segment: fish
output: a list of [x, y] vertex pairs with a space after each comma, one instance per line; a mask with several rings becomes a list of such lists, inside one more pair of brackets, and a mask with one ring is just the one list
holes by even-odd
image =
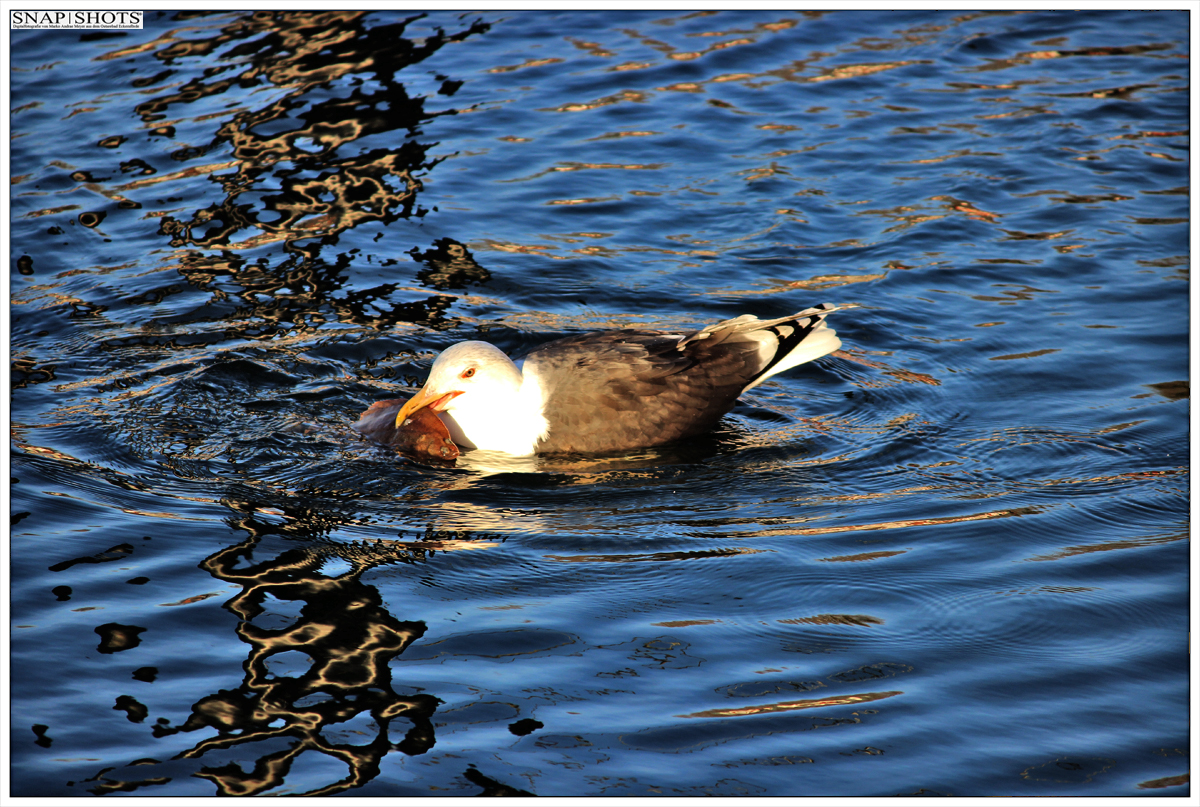
[[433, 410], [426, 407], [407, 413], [401, 421], [397, 416], [406, 403], [408, 399], [389, 399], [372, 403], [352, 426], [357, 433], [416, 461], [435, 464], [452, 464], [460, 454], [460, 449], [453, 441], [446, 426]]

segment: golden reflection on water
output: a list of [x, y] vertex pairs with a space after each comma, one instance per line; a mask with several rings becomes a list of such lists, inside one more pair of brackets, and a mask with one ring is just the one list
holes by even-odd
[[691, 620], [680, 620], [651, 623], [652, 625], [662, 627], [686, 627], [701, 626], [714, 624], [718, 624], [723, 620], [715, 619], [693, 619]]
[[917, 64], [932, 64], [927, 60], [911, 60], [905, 61], [845, 65], [832, 68], [823, 68], [820, 75], [806, 79], [800, 79], [812, 82], [821, 82], [855, 78]]
[[861, 531], [872, 531], [907, 528], [917, 526], [934, 526], [994, 519], [1037, 515], [1050, 509], [1046, 506], [1025, 506], [956, 516], [907, 519], [860, 524], [805, 528], [793, 526], [771, 527], [755, 530], [730, 533], [729, 537], [745, 538], [781, 535], [809, 536]]
[[775, 551], [771, 550], [744, 548], [719, 548], [715, 549], [633, 554], [605, 555], [581, 555], [571, 556], [545, 555], [546, 560], [571, 563], [582, 562], [586, 563], [607, 562], [654, 562], [708, 558], [719, 558]]
[[1140, 789], [1155, 789], [1169, 787], [1182, 786], [1190, 783], [1190, 774], [1186, 773], [1180, 775], [1160, 778], [1139, 783], [1137, 786]]
[[1180, 380], [1144, 385], [1150, 388], [1156, 393], [1172, 401], [1182, 400], [1190, 397], [1190, 380]]
[[834, 706], [856, 705], [880, 700], [904, 694], [904, 691], [886, 691], [882, 692], [873, 692], [804, 700], [782, 702], [728, 709], [715, 709], [677, 716], [685, 718], [720, 718], [752, 716]]
[[[942, 382], [930, 375], [892, 366], [877, 359], [867, 359], [866, 355], [891, 355], [881, 351], [871, 351], [855, 348], [849, 348], [836, 351], [831, 355], [872, 369], [881, 370], [881, 375], [903, 383], [920, 383], [939, 387]], [[873, 379], [860, 379], [855, 382], [862, 388], [882, 388], [893, 386], [895, 382], [877, 377]], [[898, 425], [903, 422], [894, 418], [890, 425]], [[915, 418], [915, 414], [905, 416], [907, 421]]]
[[565, 61], [560, 58], [544, 58], [542, 59], [527, 59], [522, 63], [515, 65], [498, 66], [485, 70], [486, 73], [506, 73], [528, 68], [545, 66]]
[[[855, 275], [834, 275], [826, 274], [814, 276], [806, 280], [794, 280], [772, 279], [756, 284], [770, 287], [763, 289], [715, 289], [709, 294], [725, 296], [755, 296], [785, 293], [798, 289], [824, 290], [857, 283], [880, 281], [886, 278], [886, 272]], [[858, 307], [852, 303], [842, 303], [839, 310]], [[843, 359], [848, 357], [842, 352]], [[839, 355], [840, 351], [832, 355]]]
[[809, 617], [783, 619], [775, 620], [781, 624], [843, 625], [863, 627], [868, 626], [886, 624], [883, 619], [869, 615], [857, 614], [821, 614]]
[[880, 551], [822, 558], [817, 558], [816, 562], [860, 562], [880, 559], [897, 556], [904, 554], [909, 550], [901, 550], [897, 551]]
[[1128, 549], [1134, 549], [1157, 545], [1189, 540], [1190, 536], [1187, 531], [1172, 533], [1120, 540], [1104, 541], [1096, 544], [1067, 546], [1056, 552], [1026, 558], [1027, 561], [1053, 561], [1092, 553]]
[[554, 173], [566, 173], [587, 170], [659, 170], [666, 166], [666, 163], [627, 164], [619, 163], [586, 163], [566, 161], [557, 163], [555, 166], [527, 176], [510, 179], [499, 180], [500, 183], [512, 183], [530, 181]]
[[1019, 359], [1033, 358], [1044, 355], [1052, 354], [1062, 350], [1058, 348], [1049, 348], [1043, 349], [991, 357], [987, 360], [994, 361], [1003, 361]]

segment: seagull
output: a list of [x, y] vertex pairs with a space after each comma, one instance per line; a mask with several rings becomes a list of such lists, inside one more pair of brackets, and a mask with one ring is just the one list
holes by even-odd
[[425, 385], [397, 413], [394, 426], [399, 430], [413, 413], [427, 407], [438, 415], [459, 448], [501, 452], [515, 456], [542, 454], [609, 454], [675, 442], [710, 430], [744, 393], [772, 376], [838, 350], [842, 342], [823, 319], [839, 307], [823, 303], [790, 316], [766, 321], [747, 314], [685, 334], [630, 329], [594, 332], [564, 337], [537, 347], [515, 362], [500, 349], [484, 341], [462, 341], [443, 351], [434, 362]]

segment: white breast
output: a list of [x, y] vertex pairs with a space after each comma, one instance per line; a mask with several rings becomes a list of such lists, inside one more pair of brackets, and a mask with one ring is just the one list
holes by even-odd
[[536, 373], [530, 368], [522, 374], [522, 383], [518, 390], [500, 389], [490, 390], [488, 395], [464, 395], [454, 400], [446, 410], [438, 413], [455, 443], [461, 448], [499, 451], [518, 456], [527, 456], [536, 453], [538, 442], [547, 434], [549, 425], [544, 415], [544, 395]]

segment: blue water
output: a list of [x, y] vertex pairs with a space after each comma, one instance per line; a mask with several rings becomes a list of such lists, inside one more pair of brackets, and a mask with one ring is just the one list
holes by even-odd
[[[140, 32], [12, 32], [12, 280], [11, 795], [44, 797], [346, 794], [350, 796], [1189, 796], [1189, 19], [1186, 12], [753, 12], [148, 12]], [[822, 301], [846, 307], [831, 317], [843, 350], [753, 389], [710, 437], [621, 457], [495, 462], [465, 454], [453, 468], [429, 467], [360, 440], [349, 427], [372, 401], [412, 394], [441, 348], [482, 337], [513, 353], [584, 329], [635, 326], [682, 329], [745, 313], [778, 317]]]

